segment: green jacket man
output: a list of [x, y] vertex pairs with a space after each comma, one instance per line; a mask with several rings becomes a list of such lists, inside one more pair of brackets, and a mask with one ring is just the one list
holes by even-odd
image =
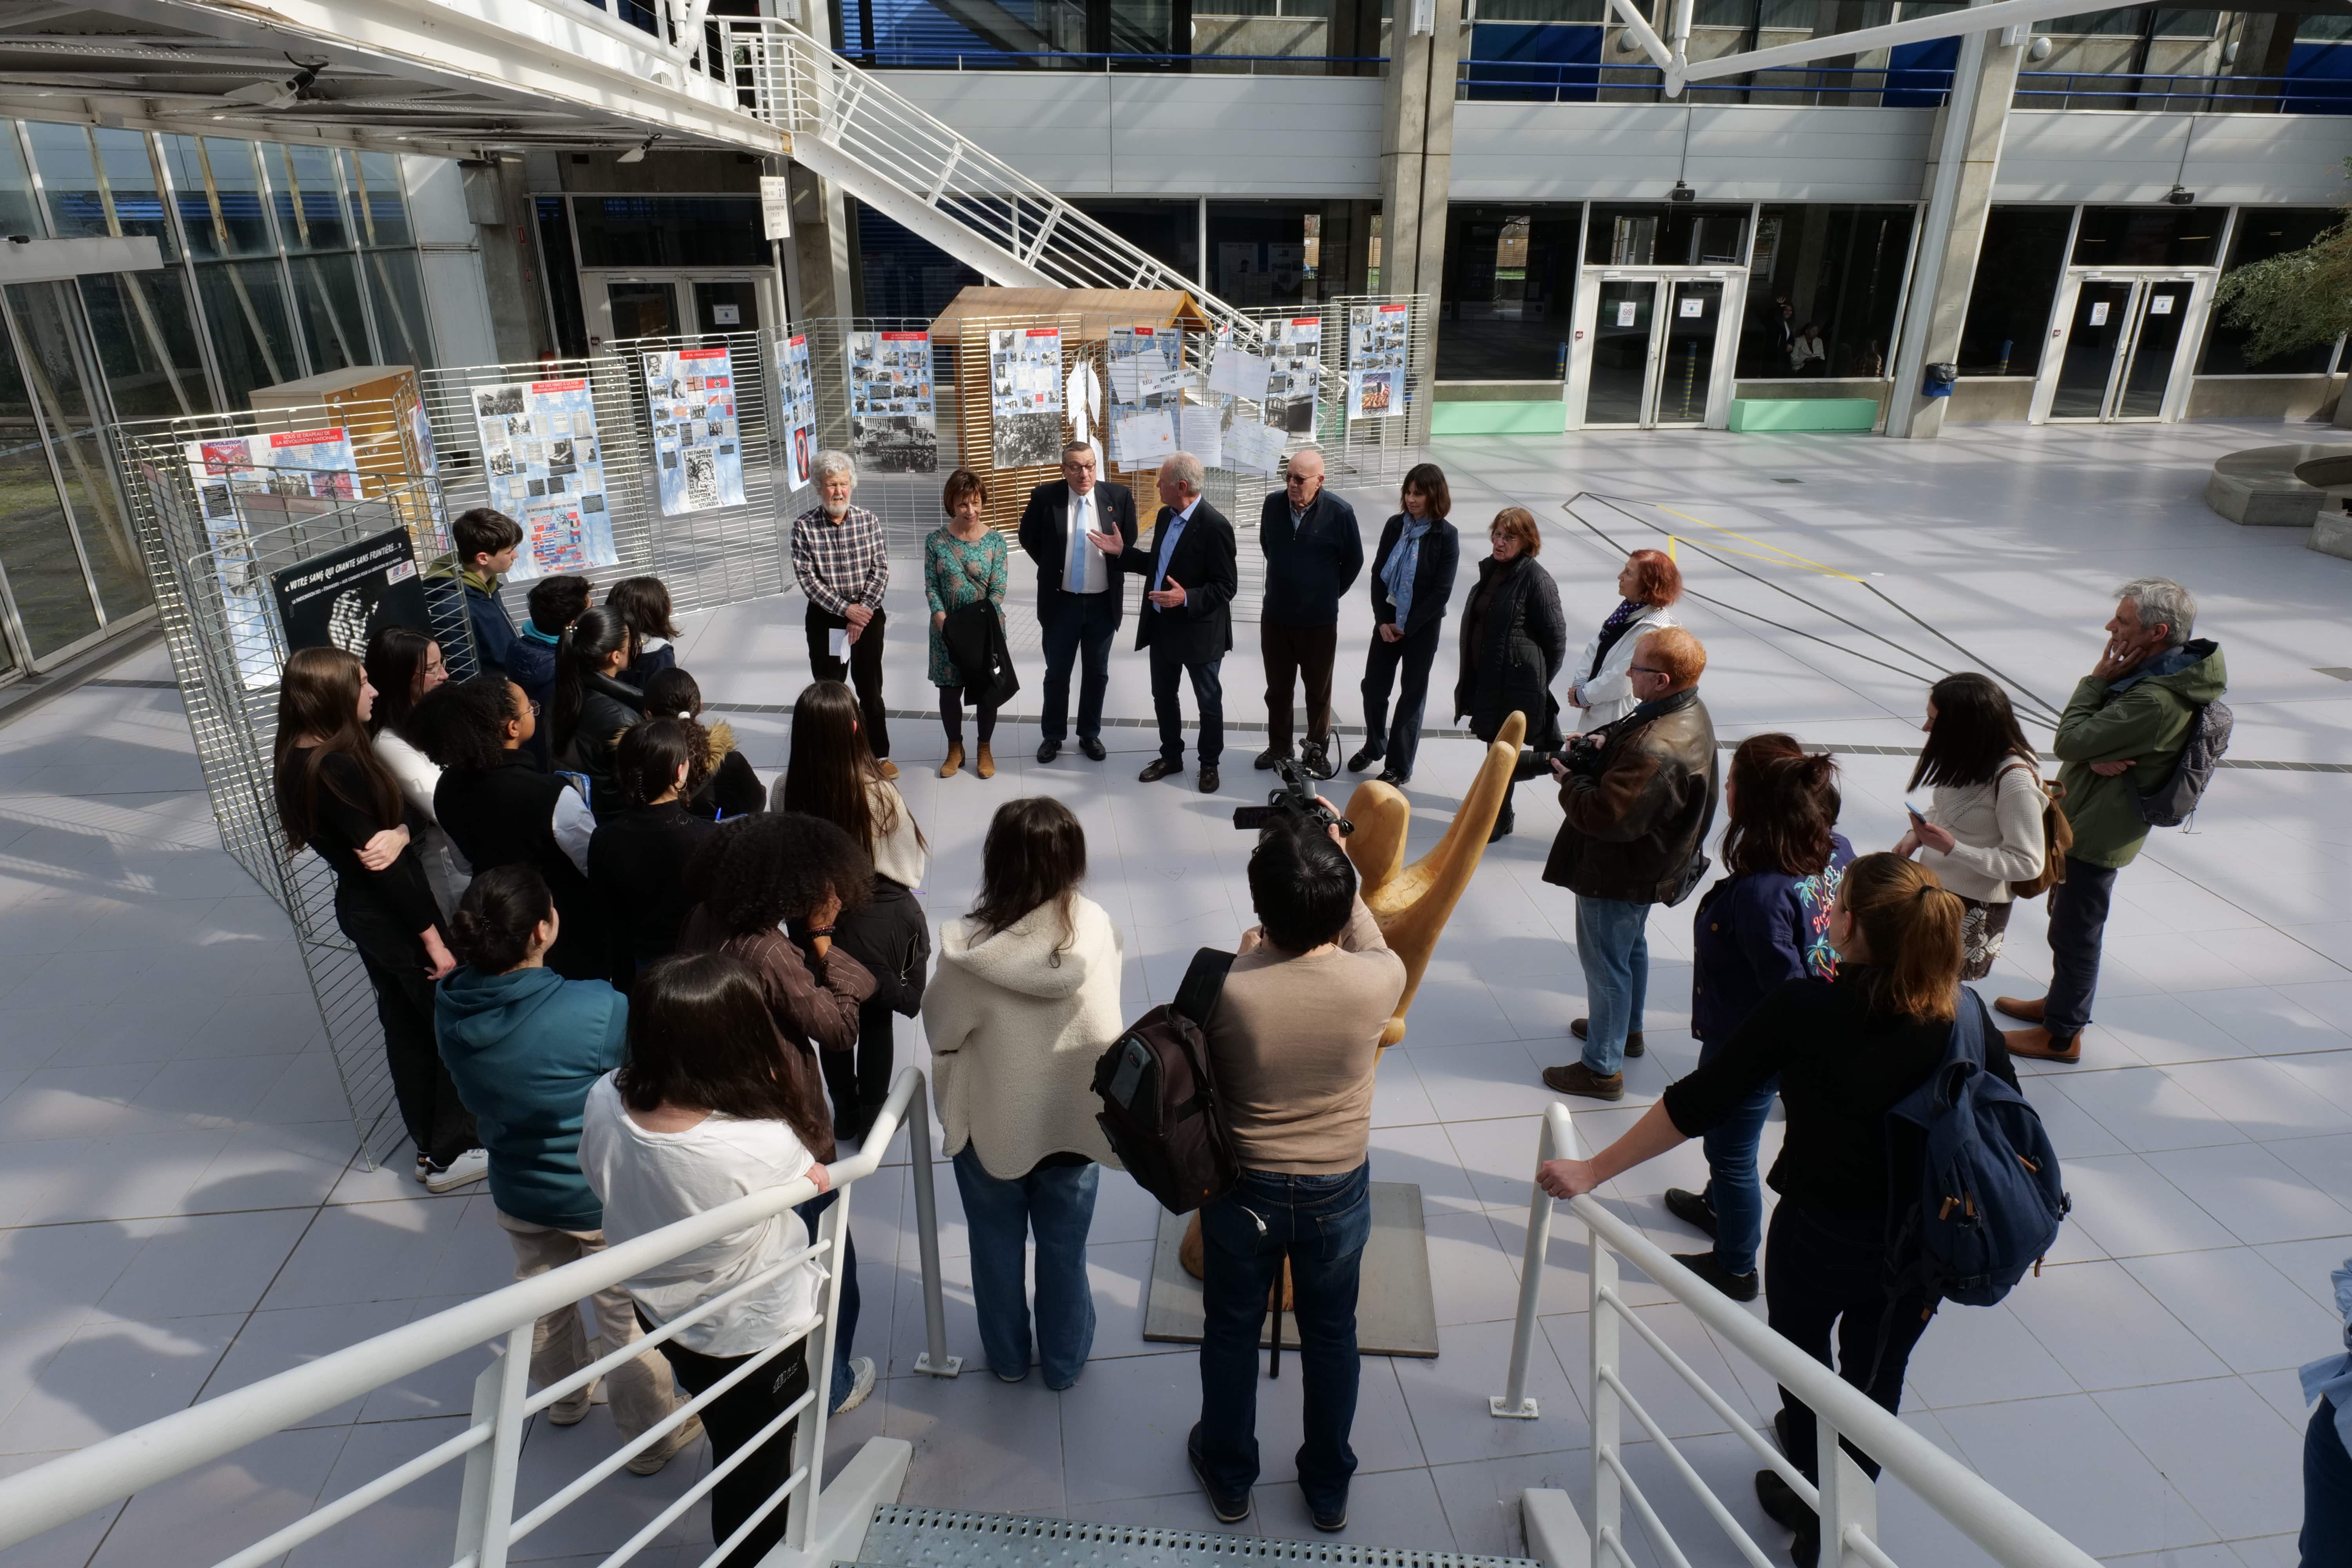
[[2225, 694], [2225, 662], [2216, 641], [2191, 637], [2197, 603], [2187, 589], [2166, 578], [2142, 578], [2123, 585], [2101, 659], [2075, 689], [2062, 718], [2053, 745], [2074, 841], [2065, 857], [2065, 879], [2050, 893], [2049, 936], [2053, 955], [2053, 984], [2042, 999], [1998, 998], [1998, 1008], [2035, 1026], [2004, 1032], [2011, 1054], [2076, 1062], [2096, 984], [2104, 930], [2116, 875], [2137, 857], [2149, 832], [2137, 798], [2169, 778], [2200, 709]]

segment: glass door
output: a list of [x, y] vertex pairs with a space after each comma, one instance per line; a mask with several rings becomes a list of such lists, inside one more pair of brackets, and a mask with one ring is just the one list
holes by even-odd
[[1720, 280], [1677, 280], [1672, 284], [1672, 310], [1663, 323], [1664, 344], [1658, 384], [1649, 424], [1689, 426], [1704, 424], [1706, 416], [1717, 351], [1717, 340], [1723, 312], [1724, 285]]
[[606, 285], [613, 340], [680, 335], [685, 330], [672, 283], [614, 279]]
[[0, 625], [13, 648], [5, 664], [41, 668], [71, 654], [112, 619], [145, 603], [147, 584], [123, 518], [121, 496], [99, 433], [102, 395], [98, 395], [68, 284], [16, 284], [0, 290]]
[[724, 279], [694, 282], [688, 285], [694, 297], [697, 331], [708, 333], [729, 333], [757, 331], [761, 325], [758, 285], [748, 279]]
[[1655, 279], [1606, 279], [1600, 283], [1583, 420], [1585, 426], [1636, 426], [1649, 423], [1653, 329], [1660, 284]]
[[2157, 279], [2138, 285], [2138, 298], [2133, 314], [2133, 333], [2111, 417], [2119, 420], [2154, 420], [2161, 417], [2193, 297], [2194, 279]]
[[2063, 357], [2059, 366], [2049, 413], [2050, 419], [2101, 419], [2106, 417], [2109, 394], [2126, 339], [2136, 285], [2126, 280], [2088, 279], [2080, 282]]

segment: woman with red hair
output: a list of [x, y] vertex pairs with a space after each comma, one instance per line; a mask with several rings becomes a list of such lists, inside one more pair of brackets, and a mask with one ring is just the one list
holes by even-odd
[[1663, 552], [1647, 548], [1631, 552], [1616, 582], [1622, 600], [1570, 668], [1570, 704], [1582, 711], [1578, 729], [1586, 733], [1631, 712], [1639, 702], [1632, 689], [1629, 671], [1636, 644], [1647, 632], [1679, 624], [1667, 608], [1682, 595], [1682, 579], [1675, 563]]

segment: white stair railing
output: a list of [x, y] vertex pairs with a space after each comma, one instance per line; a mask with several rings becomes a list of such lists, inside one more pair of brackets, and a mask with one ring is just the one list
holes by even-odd
[[723, 18], [709, 25], [722, 29], [740, 101], [751, 113], [792, 135], [791, 157], [1002, 285], [1080, 289], [1171, 289], [1188, 292], [1213, 321], [1249, 342], [1263, 337], [1256, 322], [933, 116], [797, 27], [772, 19]]
[[[1752, 1568], [1773, 1568], [1773, 1559], [1749, 1535], [1624, 1383], [1620, 1328], [1631, 1328], [1756, 1455], [1820, 1514], [1823, 1568], [1897, 1568], [1879, 1540], [1874, 1484], [1841, 1445], [1841, 1436], [1864, 1451], [2005, 1568], [2097, 1568], [2094, 1558], [1705, 1281], [1589, 1194], [1567, 1205], [1590, 1230], [1591, 1419], [1593, 1450], [1589, 1531], [1592, 1568], [1637, 1568], [1623, 1533], [1622, 1510], [1629, 1504], [1662, 1558], [1685, 1568], [1689, 1562], [1628, 1469], [1621, 1439], [1622, 1416], [1630, 1415]], [[1816, 1417], [1822, 1483], [1817, 1488], [1629, 1306], [1620, 1289], [1620, 1257], [1671, 1294], [1727, 1347], [1744, 1355], [1811, 1408]], [[1507, 1393], [1488, 1400], [1491, 1415], [1532, 1420], [1541, 1414], [1526, 1391], [1555, 1202], [1537, 1185], [1531, 1200]], [[1567, 1107], [1555, 1101], [1545, 1112], [1538, 1159], [1584, 1157]]]
[[[502, 1352], [478, 1376], [467, 1428], [225, 1559], [215, 1568], [260, 1568], [446, 1465], [464, 1460], [462, 1496], [452, 1521], [451, 1568], [502, 1568], [513, 1549], [759, 1367], [804, 1342], [812, 1387], [768, 1428], [797, 1419], [790, 1476], [736, 1533], [740, 1540], [779, 1506], [789, 1508], [783, 1542], [809, 1561], [852, 1554], [873, 1503], [893, 1501], [909, 1449], [897, 1439], [875, 1438], [820, 1495], [841, 1272], [837, 1266], [854, 1185], [875, 1173], [899, 1126], [907, 1128], [913, 1173], [928, 1345], [915, 1370], [952, 1378], [961, 1363], [947, 1355], [924, 1074], [911, 1067], [900, 1073], [859, 1154], [829, 1167], [837, 1200], [826, 1209], [809, 1247], [555, 1384], [530, 1394], [528, 1377], [536, 1320], [819, 1195], [807, 1178], [751, 1195], [158, 1420], [0, 1481], [0, 1550], [21, 1542], [142, 1489], [223, 1458], [257, 1441], [488, 1342]], [[817, 1322], [767, 1350], [518, 1516], [517, 1480], [526, 1419], [811, 1259], [825, 1273]], [[602, 1568], [625, 1564], [753, 1451], [749, 1446], [699, 1479], [602, 1560]], [[704, 1568], [721, 1561], [733, 1541], [717, 1543]]]

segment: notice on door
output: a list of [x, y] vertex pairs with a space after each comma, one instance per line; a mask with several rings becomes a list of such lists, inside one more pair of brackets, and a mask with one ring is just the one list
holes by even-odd
[[1683, 318], [1699, 318], [1704, 316], [1705, 300], [1699, 297], [1687, 297], [1678, 300], [1678, 315]]
[[2108, 301], [2098, 301], [2092, 303], [2088, 324], [2094, 327], [2104, 326], [2108, 320], [2109, 305]]
[[1621, 328], [1633, 327], [1636, 321], [1637, 303], [1632, 300], [1616, 301], [1616, 325]]
[[772, 242], [791, 237], [789, 179], [783, 176], [763, 175], [759, 179], [763, 239]]
[[712, 311], [714, 324], [719, 326], [736, 326], [740, 324], [740, 307], [735, 304], [713, 304]]
[[2150, 299], [2148, 310], [2150, 315], [2166, 315], [2173, 312], [2175, 297], [2168, 294], [2158, 294]]

